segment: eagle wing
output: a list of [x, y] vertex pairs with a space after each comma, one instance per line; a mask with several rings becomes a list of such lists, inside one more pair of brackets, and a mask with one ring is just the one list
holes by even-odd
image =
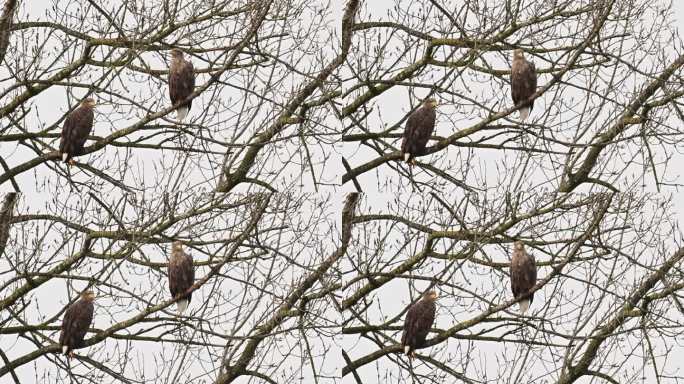
[[[195, 82], [194, 65], [189, 61], [184, 61], [183, 65], [178, 68], [174, 68], [172, 67], [169, 78], [169, 93], [172, 104], [175, 105], [181, 102], [191, 95], [194, 90]], [[191, 100], [181, 104], [183, 106], [191, 107], [192, 102]]]
[[71, 338], [70, 337], [72, 333], [73, 323], [73, 319], [75, 310], [75, 306], [73, 305], [66, 309], [66, 311], [62, 322], [61, 329], [60, 337], [59, 341], [60, 345], [66, 345], [66, 341]]
[[434, 110], [422, 107], [410, 115], [407, 121], [402, 143], [402, 152], [417, 155], [422, 154], [434, 130], [436, 118], [436, 114]]
[[[528, 291], [536, 285], [537, 281], [537, 271], [535, 258], [532, 254], [528, 253], [527, 273], [525, 273], [526, 279], [525, 283], [528, 287], [526, 291]], [[530, 295], [530, 302], [534, 301], [533, 300], [534, 294]]]
[[417, 316], [415, 304], [408, 309], [405, 319], [402, 336], [401, 343], [403, 345], [410, 345], [410, 343], [413, 339], [412, 331], [415, 329], [415, 324], [417, 320]]
[[92, 322], [93, 317], [94, 307], [92, 303], [81, 299], [68, 308], [64, 316], [61, 329], [60, 340], [60, 345], [67, 345], [71, 349], [80, 347], [86, 334]]
[[[523, 103], [536, 92], [537, 84], [537, 76], [535, 64], [526, 60], [520, 61], [515, 60], [513, 64], [511, 74], [511, 96], [516, 106]], [[529, 103], [531, 109], [533, 106], [534, 102], [533, 101]]]
[[[173, 297], [182, 294], [188, 290], [194, 283], [195, 272], [194, 269], [192, 256], [184, 252], [183, 252], [180, 258], [172, 258], [169, 264], [169, 288]], [[188, 294], [186, 299], [190, 300], [192, 294]]]
[[[183, 292], [187, 291], [194, 283], [195, 273], [193, 263], [193, 257], [189, 254], [185, 253], [182, 262], [181, 270], [182, 278], [181, 276], [182, 282]], [[190, 293], [186, 297], [190, 302], [192, 293]]]
[[[534, 256], [527, 254], [514, 257], [511, 263], [511, 268], [510, 272], [511, 276], [511, 287], [515, 298], [519, 297], [525, 294], [536, 284], [537, 276], [536, 266]], [[530, 301], [532, 301], [533, 296], [530, 296]]]
[[435, 307], [434, 303], [430, 303], [422, 300], [412, 306], [407, 313], [404, 325], [404, 331], [402, 337], [402, 345], [409, 345], [412, 349], [421, 347], [424, 343], [427, 336], [433, 324], [435, 316]]
[[172, 296], [172, 297], [176, 297], [181, 291], [180, 286], [181, 278], [180, 280], [181, 270], [180, 263], [176, 258], [172, 257], [169, 262], [168, 272], [168, 276], [169, 290]]
[[94, 112], [89, 108], [81, 106], [68, 115], [64, 122], [63, 129], [61, 135], [60, 148], [60, 152], [69, 154], [69, 158], [82, 154], [83, 148], [92, 129], [94, 120]]
[[[526, 64], [527, 64], [526, 75], [528, 78], [529, 89], [526, 91], [529, 92], [529, 97], [536, 93], [537, 89], [537, 74], [535, 64], [532, 62], [527, 61]], [[533, 99], [530, 103], [530, 109], [533, 109], [534, 101]]]

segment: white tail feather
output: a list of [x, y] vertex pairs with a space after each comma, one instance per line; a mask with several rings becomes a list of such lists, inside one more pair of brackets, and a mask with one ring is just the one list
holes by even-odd
[[186, 310], [189, 304], [188, 300], [186, 299], [180, 299], [177, 303], [177, 305], [178, 313], [181, 314]]
[[520, 313], [523, 314], [525, 314], [528, 310], [530, 306], [530, 300], [528, 299], [524, 299], [519, 302], [520, 309]]
[[531, 111], [530, 107], [523, 107], [519, 110], [521, 122], [522, 121], [525, 121], [529, 116]]
[[406, 345], [405, 347], [404, 345], [404, 353], [408, 355], [410, 350], [410, 346]]
[[179, 121], [183, 121], [187, 116], [189, 112], [189, 108], [187, 107], [179, 107], [177, 110], [177, 118]]
[[67, 345], [63, 345], [62, 348], [63, 355], [64, 354], [66, 355], [68, 350], [68, 346]]
[[404, 161], [407, 162], [408, 162], [410, 157], [410, 153], [404, 153]]
[[66, 162], [68, 155], [69, 154], [65, 152], [63, 153], [62, 154], [62, 161], [65, 162]]

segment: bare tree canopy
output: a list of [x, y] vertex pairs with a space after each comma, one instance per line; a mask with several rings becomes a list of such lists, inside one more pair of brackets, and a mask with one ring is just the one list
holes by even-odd
[[682, 174], [684, 135], [684, 2], [663, 0], [342, 0], [211, 0], [61, 0], [39, 1], [0, 0], [0, 383], [556, 383], [684, 383], [684, 251]]

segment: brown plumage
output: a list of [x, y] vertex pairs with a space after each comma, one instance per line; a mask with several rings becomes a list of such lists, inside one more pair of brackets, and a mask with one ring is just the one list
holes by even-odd
[[62, 352], [70, 357], [73, 357], [73, 350], [83, 347], [83, 340], [92, 322], [94, 311], [94, 306], [93, 302], [95, 298], [93, 291], [87, 290], [80, 294], [80, 299], [73, 304], [66, 310], [62, 324], [59, 342], [62, 347]]
[[69, 164], [74, 164], [73, 157], [78, 156], [83, 154], [84, 145], [93, 128], [95, 100], [88, 98], [81, 102], [80, 106], [68, 115], [64, 122], [59, 149], [62, 161]]
[[426, 146], [434, 131], [436, 119], [436, 114], [435, 110], [437, 103], [435, 99], [430, 98], [424, 101], [423, 105], [411, 114], [407, 120], [402, 142], [401, 151], [403, 155], [403, 159], [410, 164], [416, 163], [414, 157], [424, 154]]
[[192, 293], [184, 294], [194, 283], [194, 279], [195, 275], [192, 257], [184, 252], [180, 241], [174, 241], [172, 245], [172, 251], [169, 263], [168, 271], [169, 287], [172, 297], [176, 297], [182, 294], [182, 298], [177, 301], [178, 313], [182, 314], [188, 306], [191, 299]]
[[423, 298], [411, 306], [408, 311], [405, 320], [401, 343], [404, 348], [404, 353], [410, 357], [415, 357], [415, 349], [423, 347], [427, 336], [434, 322], [436, 309], [435, 301], [437, 300], [437, 293], [434, 291], [430, 291], [424, 294]]
[[171, 49], [171, 62], [169, 72], [169, 94], [173, 106], [176, 106], [177, 117], [179, 121], [184, 120], [190, 110], [192, 104], [192, 100], [184, 101], [194, 92], [195, 82], [195, 77], [194, 68], [192, 62], [185, 60], [182, 52], [178, 49]]
[[[510, 273], [512, 291], [515, 298], [519, 299], [523, 297], [528, 293], [530, 289], [534, 287], [537, 281], [537, 271], [534, 257], [527, 253], [521, 240], [514, 243], [514, 248], [511, 260]], [[521, 314], [525, 314], [533, 300], [534, 294], [530, 294], [529, 296], [519, 301], [520, 310]]]
[[523, 122], [527, 119], [534, 105], [534, 100], [527, 101], [537, 90], [537, 75], [534, 63], [526, 60], [522, 49], [514, 49], [513, 60], [511, 71], [511, 93], [514, 103], [519, 109], [520, 117]]

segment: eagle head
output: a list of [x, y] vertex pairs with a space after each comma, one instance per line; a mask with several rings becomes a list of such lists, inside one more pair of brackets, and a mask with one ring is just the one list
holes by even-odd
[[437, 292], [433, 290], [429, 291], [424, 294], [424, 299], [428, 300], [433, 302], [437, 300], [438, 296]]
[[514, 242], [514, 251], [523, 251], [524, 249], [524, 244], [523, 242], [518, 240]]
[[524, 52], [522, 49], [518, 48], [513, 51], [513, 58], [516, 59], [524, 59]]
[[438, 103], [436, 99], [432, 98], [429, 98], [424, 101], [424, 106], [428, 108], [433, 109], [437, 107], [438, 105]]
[[181, 241], [174, 241], [172, 244], [172, 251], [182, 251], [183, 247], [183, 245]]
[[180, 49], [174, 48], [170, 50], [171, 57], [174, 59], [178, 59], [183, 58], [183, 53]]
[[96, 105], [96, 101], [92, 98], [85, 98], [81, 103], [81, 105], [90, 108], [94, 108]]
[[87, 301], [91, 301], [91, 302], [95, 300], [95, 295], [93, 291], [91, 290], [86, 290], [81, 293], [81, 298]]

